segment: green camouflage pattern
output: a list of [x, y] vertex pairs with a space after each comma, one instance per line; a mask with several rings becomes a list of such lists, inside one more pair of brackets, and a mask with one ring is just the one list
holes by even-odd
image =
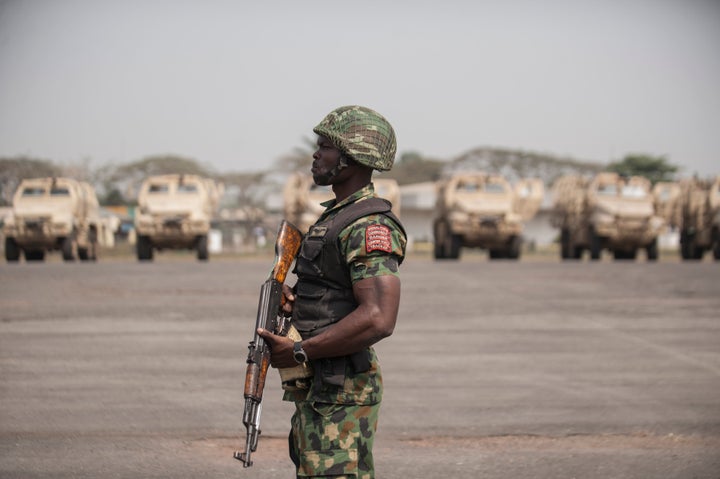
[[[357, 374], [348, 360], [345, 367], [345, 378], [342, 386], [323, 384], [315, 386], [315, 378], [310, 378], [305, 389], [285, 390], [283, 400], [295, 402], [296, 410], [291, 421], [290, 451], [297, 468], [297, 477], [334, 478], [353, 478], [374, 479], [372, 448], [383, 391], [382, 375], [375, 350], [371, 347], [369, 351], [370, 369]], [[386, 275], [398, 275], [398, 266], [404, 258], [406, 246], [406, 237], [398, 225], [384, 214], [374, 214], [361, 218], [339, 233], [340, 249], [345, 255], [353, 283], [362, 279]], [[365, 232], [368, 225], [385, 225], [390, 231], [390, 252], [374, 250], [367, 253]], [[375, 197], [374, 185], [370, 184], [336, 204], [334, 199], [323, 203], [327, 210], [320, 216], [323, 220], [336, 214], [347, 204]]]
[[361, 106], [354, 105], [339, 107], [327, 115], [313, 130], [316, 134], [327, 137], [336, 147], [359, 163], [381, 171], [386, 171], [392, 168], [397, 148], [395, 132], [389, 122], [381, 115], [373, 110]]
[[297, 466], [297, 477], [328, 478], [340, 479], [345, 478], [373, 479], [375, 476], [372, 450], [378, 420], [379, 404], [350, 406], [304, 401], [296, 403], [296, 411], [291, 419], [292, 428], [290, 436], [290, 454]]
[[[351, 279], [353, 283], [363, 279], [385, 275], [399, 276], [399, 264], [404, 256], [407, 241], [405, 236], [393, 221], [383, 214], [373, 214], [360, 219], [342, 231], [339, 237], [341, 244], [345, 246], [345, 256], [350, 268]], [[366, 249], [366, 237], [365, 232], [367, 227], [376, 224], [386, 225], [390, 230], [391, 236], [392, 252], [389, 254], [385, 252], [376, 250], [368, 253]]]
[[[407, 241], [406, 236], [393, 220], [382, 214], [372, 214], [359, 219], [341, 231], [338, 238], [347, 263], [350, 269], [351, 279], [353, 283], [362, 279], [390, 274], [389, 275], [399, 276], [398, 266], [404, 259]], [[391, 253], [375, 250], [368, 253], [366, 247], [366, 237], [365, 233], [367, 226], [378, 224], [387, 226], [391, 233]], [[319, 220], [324, 220], [335, 214], [347, 204], [367, 199], [376, 196], [373, 183], [371, 183], [337, 204], [332, 199], [321, 204], [327, 208]]]
[[370, 368], [367, 372], [356, 373], [348, 360], [345, 369], [345, 378], [342, 387], [325, 384], [315, 388], [315, 379], [311, 377], [307, 384], [307, 389], [285, 390], [283, 398], [286, 401], [301, 402], [305, 401], [337, 404], [344, 405], [369, 405], [381, 402], [383, 393], [382, 375], [376, 353], [372, 347], [368, 348], [370, 361]]

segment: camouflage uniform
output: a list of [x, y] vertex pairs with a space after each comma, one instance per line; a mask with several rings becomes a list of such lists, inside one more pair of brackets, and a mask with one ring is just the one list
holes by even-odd
[[[310, 379], [307, 388], [285, 392], [284, 400], [295, 402], [296, 410], [291, 421], [290, 454], [297, 467], [297, 477], [312, 477], [355, 478], [372, 479], [374, 475], [372, 448], [382, 394], [382, 379], [377, 357], [373, 348], [368, 348], [369, 369], [357, 373], [350, 361], [345, 362], [344, 378], [340, 385], [327, 384], [316, 376]], [[351, 283], [367, 278], [385, 275], [398, 275], [398, 266], [405, 254], [406, 238], [402, 227], [385, 214], [371, 214], [357, 220], [338, 234], [340, 252], [346, 262], [345, 269]], [[375, 196], [372, 183], [337, 204], [332, 200], [322, 204], [327, 208], [316, 224], [329, 220], [349, 206]], [[315, 369], [322, 367], [319, 361], [311, 361]], [[382, 233], [379, 239], [371, 234], [376, 230]]]

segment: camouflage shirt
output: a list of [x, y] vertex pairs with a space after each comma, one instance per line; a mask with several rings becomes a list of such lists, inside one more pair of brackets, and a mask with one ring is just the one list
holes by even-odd
[[[363, 279], [388, 275], [399, 276], [398, 267], [405, 255], [406, 241], [405, 234], [395, 222], [383, 214], [372, 214], [357, 220], [342, 230], [338, 236], [341, 251], [345, 259], [352, 284]], [[371, 367], [367, 372], [356, 373], [348, 367], [342, 388], [323, 384], [319, 390], [311, 385], [307, 390], [285, 391], [284, 401], [311, 401], [340, 404], [372, 404], [380, 402], [382, 395], [382, 381], [377, 357], [373, 348], [369, 348]], [[374, 185], [370, 184], [336, 204], [334, 199], [321, 204], [327, 208], [317, 221], [319, 222], [330, 218], [349, 205], [375, 196]]]

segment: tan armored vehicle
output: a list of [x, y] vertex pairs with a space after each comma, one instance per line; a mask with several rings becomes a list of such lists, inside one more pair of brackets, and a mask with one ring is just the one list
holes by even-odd
[[75, 250], [80, 260], [96, 260], [99, 231], [101, 227], [98, 201], [93, 187], [87, 183], [68, 178], [53, 177], [22, 180], [13, 198], [13, 212], [4, 222], [3, 231], [5, 238], [5, 257], [8, 262], [18, 261], [22, 252], [27, 261], [43, 261], [47, 251], [60, 250], [65, 261], [75, 260]]
[[541, 180], [531, 179], [522, 180], [513, 187], [502, 175], [478, 172], [456, 174], [437, 183], [436, 214], [433, 225], [434, 239], [434, 258], [439, 259], [459, 259], [461, 247], [478, 247], [488, 250], [489, 258], [494, 259], [506, 258], [519, 259], [521, 252], [523, 222], [529, 220], [537, 213], [543, 198], [544, 188]]
[[213, 180], [194, 175], [171, 174], [155, 176], [145, 179], [139, 191], [138, 204], [134, 222], [137, 236], [137, 260], [152, 260], [154, 250], [173, 249], [187, 249], [196, 250], [198, 260], [208, 260], [208, 236], [211, 220], [218, 206], [224, 188]]
[[658, 236], [664, 231], [665, 221], [655, 212], [655, 198], [652, 193], [650, 181], [643, 177], [635, 176], [624, 178], [615, 173], [603, 172], [591, 179], [570, 175], [559, 178], [554, 184], [552, 189], [554, 205], [551, 220], [553, 226], [560, 229], [561, 259], [581, 259], [584, 250], [589, 250], [591, 260], [599, 260], [603, 249], [612, 251], [615, 259], [635, 259], [639, 249], [645, 249], [648, 259], [653, 261], [658, 259]]
[[679, 203], [681, 192], [681, 188], [679, 182], [674, 182], [662, 181], [655, 184], [652, 189], [655, 213], [659, 216], [662, 217], [666, 224], [676, 228], [678, 223], [679, 213]]
[[713, 181], [704, 181], [696, 179], [682, 180], [679, 185], [680, 193], [673, 222], [680, 229], [680, 249], [681, 257], [685, 260], [701, 260], [706, 251], [712, 251], [715, 260], [720, 260], [720, 175]]
[[[284, 215], [286, 220], [298, 227], [301, 232], [306, 233], [325, 210], [321, 203], [334, 198], [333, 190], [328, 186], [317, 186], [310, 175], [299, 173], [295, 173], [289, 177], [285, 185], [283, 193], [284, 197]], [[393, 205], [392, 211], [399, 217], [400, 211], [400, 191], [397, 181], [392, 179], [374, 178], [373, 183], [377, 195], [390, 201]]]

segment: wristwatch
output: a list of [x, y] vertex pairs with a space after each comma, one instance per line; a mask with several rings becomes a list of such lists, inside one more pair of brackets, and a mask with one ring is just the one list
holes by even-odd
[[302, 347], [302, 343], [303, 342], [299, 341], [294, 343], [293, 351], [293, 355], [295, 360], [298, 364], [302, 364], [308, 360], [308, 356]]

